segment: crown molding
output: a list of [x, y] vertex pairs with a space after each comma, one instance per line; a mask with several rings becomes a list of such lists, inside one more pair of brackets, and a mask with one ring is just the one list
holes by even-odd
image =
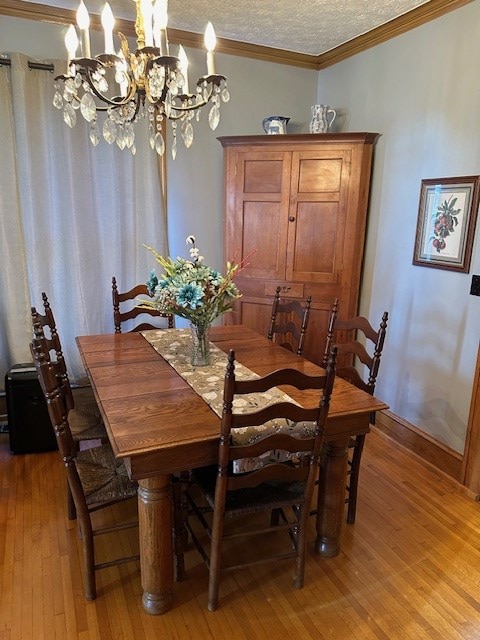
[[[326, 68], [424, 24], [473, 1], [474, 0], [432, 0], [399, 17], [318, 56], [294, 52], [236, 41], [217, 37], [217, 52], [298, 67], [320, 70]], [[75, 11], [19, 0], [0, 0], [0, 14], [20, 18], [64, 25], [75, 23]], [[174, 29], [168, 29], [169, 40], [174, 43], [181, 43], [185, 46], [196, 48], [203, 48], [203, 35]], [[135, 37], [134, 22], [123, 19], [116, 19], [117, 30], [128, 36]], [[102, 30], [100, 15], [91, 15], [91, 29]]]
[[[283, 50], [270, 47], [221, 38], [217, 36], [216, 52], [239, 56], [294, 66], [313, 69], [318, 69], [318, 56]], [[204, 48], [204, 35], [168, 28], [169, 41], [175, 43], [181, 43], [185, 46], [190, 46], [196, 48]]]

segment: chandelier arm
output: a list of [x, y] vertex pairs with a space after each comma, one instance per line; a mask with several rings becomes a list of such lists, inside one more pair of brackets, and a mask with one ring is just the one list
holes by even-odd
[[136, 82], [129, 77], [129, 90], [126, 96], [115, 96], [114, 98], [110, 98], [99, 91], [96, 87], [91, 73], [97, 72], [100, 67], [105, 68], [109, 67], [98, 61], [98, 63], [92, 72], [91, 65], [84, 65], [81, 72], [92, 92], [97, 97], [109, 106], [104, 107], [100, 105], [96, 105], [96, 111], [106, 111], [110, 106], [117, 107], [128, 104], [134, 97], [137, 91]]
[[[54, 80], [56, 81], [60, 80], [64, 82], [72, 79], [71, 76], [66, 75], [62, 74], [55, 77]], [[72, 93], [72, 100], [78, 103], [81, 103], [81, 99], [77, 93]], [[99, 94], [87, 79], [87, 81], [92, 90], [100, 99], [104, 100], [103, 95]], [[100, 105], [95, 105], [95, 109], [102, 112], [107, 111], [109, 107], [106, 106], [104, 107]], [[82, 70], [79, 72], [84, 76], [87, 74]], [[113, 103], [116, 104], [118, 103]]]
[[[221, 86], [222, 81], [226, 82], [226, 77], [221, 75], [212, 75], [208, 76], [204, 76], [197, 81], [197, 86], [207, 85], [209, 91], [207, 97], [203, 97], [200, 101], [196, 100], [190, 104], [183, 104], [192, 99], [193, 98], [198, 98], [200, 94], [182, 94], [175, 97], [174, 100], [179, 100], [183, 103], [179, 105], [172, 102], [171, 108], [175, 111], [181, 112], [179, 116], [180, 118], [182, 113], [195, 110], [201, 108], [210, 102], [215, 86]], [[169, 118], [173, 120], [178, 118]]]

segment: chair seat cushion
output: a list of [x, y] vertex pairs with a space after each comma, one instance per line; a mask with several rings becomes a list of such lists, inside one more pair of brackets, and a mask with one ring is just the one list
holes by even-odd
[[[304, 500], [303, 494], [304, 486], [299, 483], [285, 483], [267, 482], [252, 488], [235, 490], [228, 492], [225, 509], [227, 513], [235, 514], [249, 513], [288, 506], [303, 504]], [[199, 484], [210, 507], [214, 508], [215, 487], [217, 474], [217, 465], [212, 465], [193, 470], [193, 480]]]
[[109, 444], [80, 451], [74, 460], [87, 502], [88, 506], [136, 496], [138, 485], [129, 479], [125, 465], [122, 461], [116, 459]]
[[91, 387], [82, 387], [73, 389], [74, 407], [69, 413], [68, 419], [72, 436], [75, 441], [81, 441], [97, 439], [101, 439], [105, 440], [107, 437], [106, 431]]

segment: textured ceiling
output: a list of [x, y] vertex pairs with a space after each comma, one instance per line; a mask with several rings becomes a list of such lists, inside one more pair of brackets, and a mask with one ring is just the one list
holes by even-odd
[[[264, 0], [169, 0], [169, 27], [202, 34], [209, 19], [214, 25], [217, 36], [241, 42], [312, 55], [320, 55], [410, 11], [421, 5], [426, 4], [428, 0], [278, 0], [268, 2]], [[109, 0], [114, 14], [118, 18], [134, 19], [135, 14], [135, 0]], [[41, 4], [45, 4], [66, 9], [76, 9], [80, 0], [29, 0]], [[84, 0], [90, 13], [99, 14], [104, 4], [104, 0]]]

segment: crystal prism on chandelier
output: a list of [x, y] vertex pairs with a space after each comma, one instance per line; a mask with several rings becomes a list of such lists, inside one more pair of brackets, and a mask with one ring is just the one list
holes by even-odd
[[[77, 24], [80, 31], [81, 57], [76, 57], [79, 42], [75, 26], [70, 25], [65, 38], [68, 55], [66, 75], [57, 76], [53, 103], [56, 108], [63, 109], [64, 123], [73, 128], [76, 123], [78, 109], [90, 126], [90, 140], [95, 147], [102, 137], [110, 144], [116, 143], [120, 149], [128, 148], [135, 155], [135, 128], [142, 119], [147, 119], [150, 145], [160, 156], [165, 152], [165, 122], [170, 120], [173, 134], [172, 157], [176, 156], [178, 131], [187, 149], [193, 142], [193, 118], [199, 120], [202, 107], [209, 105], [208, 121], [211, 129], [215, 131], [220, 119], [220, 104], [229, 100], [226, 77], [216, 74], [214, 55], [216, 39], [212, 24], [208, 23], [205, 33], [205, 45], [207, 49], [207, 74], [197, 79], [195, 93], [189, 93], [188, 62], [183, 46], [179, 46], [177, 56], [170, 55], [167, 33], [167, 0], [135, 0], [137, 13], [135, 25], [137, 48], [135, 52], [130, 52], [127, 39], [122, 33], [118, 33], [121, 47], [117, 55], [114, 50], [113, 36], [114, 18], [108, 2], [101, 13], [105, 37], [105, 52], [91, 58], [89, 32], [89, 15], [82, 0], [77, 11]], [[103, 112], [106, 116], [100, 126], [98, 115]]]

